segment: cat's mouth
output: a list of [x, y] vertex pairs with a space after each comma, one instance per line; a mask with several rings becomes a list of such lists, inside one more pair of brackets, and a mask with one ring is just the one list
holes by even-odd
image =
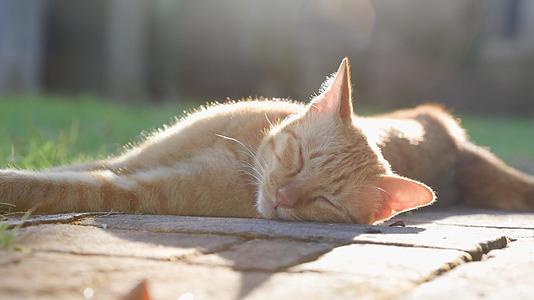
[[276, 206], [274, 201], [267, 195], [260, 191], [257, 197], [257, 205], [256, 203], [257, 210], [262, 217], [268, 219], [278, 219], [291, 221], [295, 219], [290, 212], [288, 208], [280, 207], [281, 206]]

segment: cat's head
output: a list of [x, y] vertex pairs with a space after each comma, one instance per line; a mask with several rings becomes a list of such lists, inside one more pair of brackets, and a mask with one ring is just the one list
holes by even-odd
[[291, 220], [361, 223], [369, 224], [385, 220], [398, 213], [432, 203], [435, 199], [433, 191], [422, 183], [393, 174], [388, 162], [384, 159], [378, 147], [367, 139], [359, 128], [353, 114], [349, 66], [346, 57], [341, 64], [336, 74], [323, 89], [322, 93], [313, 99], [304, 112], [290, 117], [278, 125], [273, 127], [263, 140], [257, 152], [257, 167], [261, 174], [258, 184], [257, 210], [264, 217]]

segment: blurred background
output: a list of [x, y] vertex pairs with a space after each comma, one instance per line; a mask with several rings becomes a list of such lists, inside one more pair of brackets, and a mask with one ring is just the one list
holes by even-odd
[[[219, 0], [0, 0], [0, 123], [0, 156], [6, 157], [4, 164], [38, 167], [81, 159], [67, 153], [86, 153], [88, 157], [101, 156], [118, 151], [118, 145], [133, 140], [139, 131], [156, 127], [183, 110], [208, 101], [251, 96], [285, 97], [305, 101], [316, 92], [326, 76], [334, 71], [344, 56], [351, 58], [356, 107], [362, 112], [377, 112], [431, 101], [444, 104], [463, 117], [464, 123], [475, 140], [487, 145], [510, 162], [527, 170], [534, 157], [534, 0], [345, 0], [325, 1], [303, 0], [285, 1]], [[47, 142], [50, 148], [36, 158], [29, 158]], [[63, 142], [66, 150], [58, 154], [58, 145]]]

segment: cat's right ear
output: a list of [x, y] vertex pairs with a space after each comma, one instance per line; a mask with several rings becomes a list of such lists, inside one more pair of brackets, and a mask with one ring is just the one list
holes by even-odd
[[395, 175], [382, 175], [379, 180], [378, 187], [384, 192], [378, 208], [374, 215], [374, 221], [379, 221], [388, 219], [397, 214], [406, 211], [431, 204], [435, 201], [435, 195], [432, 189], [420, 182], [399, 176]]
[[339, 67], [335, 77], [331, 80], [329, 85], [325, 88], [323, 93], [313, 99], [309, 106], [307, 114], [315, 115], [321, 115], [331, 117], [337, 117], [350, 122], [353, 111], [352, 104], [349, 61], [348, 58], [344, 58]]

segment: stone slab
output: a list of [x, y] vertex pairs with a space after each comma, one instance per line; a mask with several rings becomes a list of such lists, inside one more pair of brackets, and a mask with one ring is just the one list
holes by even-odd
[[[20, 229], [16, 242], [34, 251], [27, 253], [0, 251], [0, 299], [67, 299], [80, 298], [84, 290], [90, 288], [94, 293], [93, 299], [118, 299], [143, 279], [148, 278], [155, 299], [175, 299], [189, 292], [197, 299], [293, 299], [299, 297], [314, 299], [392, 299], [402, 295], [408, 299], [465, 298], [525, 299], [532, 295], [531, 280], [534, 276], [534, 238], [529, 238], [533, 231], [534, 217], [529, 214], [511, 214], [520, 219], [508, 218], [510, 213], [492, 214], [486, 211], [461, 211], [421, 212], [395, 218], [405, 221], [408, 227], [398, 227], [378, 226], [338, 224], [303, 223], [250, 219], [131, 215], [90, 215], [50, 219], [52, 223], [70, 222], [77, 225], [31, 223]], [[520, 239], [507, 245], [509, 234], [517, 234]], [[489, 253], [490, 258], [481, 262], [471, 262], [485, 257], [484, 252], [498, 248]]]
[[409, 293], [404, 295], [404, 299], [529, 299], [533, 299], [534, 295], [533, 281], [534, 275], [534, 239], [523, 239], [512, 243], [506, 248], [489, 252], [487, 260], [465, 264], [433, 280], [418, 287]]
[[92, 217], [81, 220], [78, 224], [116, 229], [145, 230], [152, 232], [175, 232], [198, 233], [230, 234], [251, 238], [286, 238], [304, 241], [322, 241], [329, 242], [391, 244], [402, 246], [413, 246], [463, 250], [471, 253], [480, 252], [484, 247], [491, 248], [504, 247], [507, 242], [502, 231], [497, 229], [486, 229], [466, 227], [459, 228], [448, 226], [441, 227], [430, 224], [423, 224], [419, 226], [398, 227], [345, 224], [338, 224], [291, 222], [257, 219], [219, 218], [172, 216], [129, 215], [117, 215], [113, 216], [102, 216]]
[[[132, 215], [124, 214], [124, 215], [90, 217], [81, 220], [76, 224], [119, 229], [140, 230], [155, 232], [176, 232], [230, 234], [241, 235], [250, 238], [269, 238], [274, 237], [307, 240], [336, 239], [349, 242], [356, 235], [375, 230], [377, 226], [345, 224], [336, 224], [305, 222], [289, 222], [277, 220], [239, 218], [199, 217], [182, 216], [154, 215]], [[424, 230], [419, 228], [384, 227], [380, 229], [385, 233], [417, 233]]]
[[[463, 231], [466, 227], [477, 230], [481, 233], [486, 232], [490, 233], [495, 232], [512, 239], [529, 238], [534, 237], [534, 213], [514, 213], [483, 209], [454, 208], [445, 210], [433, 211], [420, 211], [412, 212], [396, 217], [386, 223], [389, 224], [399, 221], [403, 221], [407, 226], [411, 226], [427, 228], [450, 228], [450, 230], [458, 230]], [[454, 228], [455, 226], [463, 229]]]
[[460, 208], [453, 208], [427, 211], [423, 210], [400, 215], [387, 223], [403, 220], [408, 225], [416, 225], [428, 223], [448, 225], [468, 226], [475, 227], [489, 227], [505, 229], [527, 229], [534, 230], [534, 213], [516, 213], [493, 210], [485, 209], [477, 209], [458, 207]]
[[31, 254], [27, 251], [21, 252], [23, 251], [18, 251], [10, 250], [0, 249], [0, 266], [18, 262], [24, 259], [30, 255]]
[[[458, 259], [465, 254], [451, 250], [432, 250], [442, 253], [436, 255], [433, 260], [429, 257], [424, 264], [414, 264], [416, 258], [424, 254], [429, 249], [409, 248], [404, 249], [400, 252], [404, 257], [393, 255], [396, 264], [391, 264], [392, 259], [377, 256], [395, 254], [399, 247], [389, 246], [374, 246], [390, 248], [390, 251], [380, 252], [372, 260], [362, 253], [376, 249], [353, 250], [367, 245], [352, 245], [349, 253], [333, 251], [328, 257], [336, 257], [331, 267], [311, 268], [278, 273], [251, 271], [240, 272], [224, 267], [196, 265], [174, 262], [124, 257], [115, 257], [95, 255], [77, 255], [66, 253], [34, 251], [30, 256], [19, 262], [0, 266], [0, 299], [80, 299], [85, 289], [90, 289], [94, 295], [93, 299], [118, 299], [127, 293], [141, 280], [148, 279], [151, 292], [155, 299], [175, 299], [189, 292], [196, 299], [366, 299], [382, 299], [389, 298], [412, 289], [416, 283], [433, 273], [442, 266]], [[393, 268], [406, 268], [407, 276], [388, 270]], [[325, 259], [320, 259], [321, 263], [325, 263]]]
[[472, 259], [470, 255], [464, 252], [455, 250], [447, 250], [411, 247], [401, 247], [365, 244], [353, 244], [336, 248], [312, 261], [289, 269], [290, 272], [331, 272], [351, 274], [357, 276], [368, 277], [370, 281], [381, 279], [385, 282], [404, 282], [407, 280], [414, 283], [430, 278], [437, 272], [447, 271], [451, 268], [459, 265]]
[[159, 259], [173, 259], [188, 255], [196, 255], [202, 253], [213, 252], [244, 241], [236, 236], [222, 236], [206, 234], [160, 233], [154, 233], [150, 232], [112, 229], [105, 229], [87, 226], [79, 226], [63, 224], [47, 224], [19, 229], [15, 244], [35, 250], [41, 250], [85, 254], [98, 255], [132, 256]]
[[269, 240], [257, 239], [240, 244], [234, 246], [226, 250], [212, 254], [193, 257], [187, 261], [197, 264], [224, 266], [239, 270], [249, 270], [274, 271], [282, 269], [286, 267], [298, 264], [299, 262], [308, 261], [336, 247], [336, 244], [328, 243], [303, 242], [281, 239], [273, 239]]

